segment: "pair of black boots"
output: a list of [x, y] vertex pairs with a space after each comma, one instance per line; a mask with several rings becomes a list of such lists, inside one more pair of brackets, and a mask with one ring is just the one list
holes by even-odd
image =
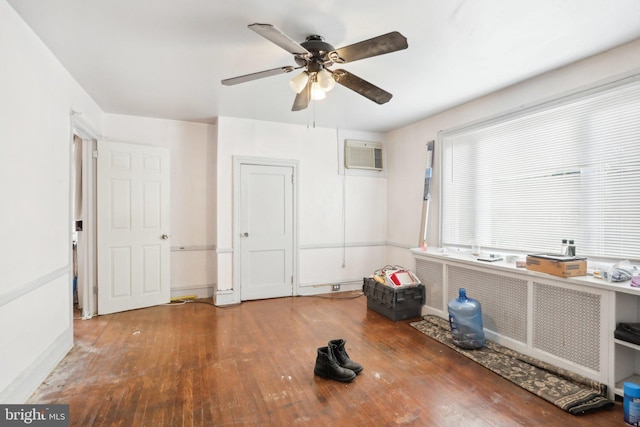
[[314, 374], [324, 378], [328, 378], [343, 382], [350, 382], [364, 369], [360, 364], [350, 359], [345, 349], [345, 339], [337, 339], [329, 341], [328, 346], [318, 348], [316, 361], [314, 370]]

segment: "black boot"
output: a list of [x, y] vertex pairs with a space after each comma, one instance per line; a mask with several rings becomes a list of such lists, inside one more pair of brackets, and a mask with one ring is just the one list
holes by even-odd
[[352, 370], [341, 367], [335, 357], [331, 348], [332, 347], [321, 347], [317, 349], [317, 356], [314, 370], [314, 374], [323, 377], [332, 379], [343, 382], [350, 382], [357, 376]]
[[338, 362], [341, 367], [346, 368], [352, 370], [355, 374], [359, 374], [363, 369], [362, 365], [350, 359], [345, 349], [345, 339], [337, 339], [329, 341], [329, 347], [333, 349], [333, 353]]

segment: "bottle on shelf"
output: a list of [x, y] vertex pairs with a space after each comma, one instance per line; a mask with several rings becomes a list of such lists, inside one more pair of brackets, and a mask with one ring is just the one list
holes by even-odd
[[570, 240], [568, 241], [567, 250], [567, 256], [574, 257], [576, 256], [576, 248], [574, 240]]
[[561, 248], [560, 254], [563, 256], [567, 256], [568, 254], [568, 246], [567, 239], [562, 239]]

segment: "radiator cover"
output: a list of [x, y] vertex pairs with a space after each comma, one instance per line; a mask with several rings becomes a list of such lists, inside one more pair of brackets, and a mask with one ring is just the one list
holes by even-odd
[[527, 291], [527, 281], [506, 276], [455, 266], [448, 266], [448, 291], [447, 300], [458, 297], [458, 288], [463, 287], [467, 290], [467, 295], [479, 301], [482, 306], [484, 328], [524, 344], [527, 344], [527, 308], [528, 304]]
[[595, 371], [600, 371], [600, 341], [601, 295], [534, 282], [533, 287], [534, 294], [533, 303], [533, 347], [591, 369]]
[[458, 288], [465, 287], [468, 295], [482, 303], [483, 325], [489, 339], [527, 355], [602, 382], [608, 382], [607, 324], [607, 291], [580, 286], [551, 277], [538, 278], [536, 273], [522, 272], [516, 269], [493, 268], [473, 261], [459, 261], [453, 258], [414, 254], [414, 271], [425, 287], [425, 306], [422, 312], [447, 318], [447, 302], [458, 296]]

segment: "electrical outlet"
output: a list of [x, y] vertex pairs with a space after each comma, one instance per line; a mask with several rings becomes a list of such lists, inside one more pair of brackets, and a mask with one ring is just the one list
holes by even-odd
[[340, 289], [340, 284], [333, 284], [332, 287], [332, 291], [339, 291]]

